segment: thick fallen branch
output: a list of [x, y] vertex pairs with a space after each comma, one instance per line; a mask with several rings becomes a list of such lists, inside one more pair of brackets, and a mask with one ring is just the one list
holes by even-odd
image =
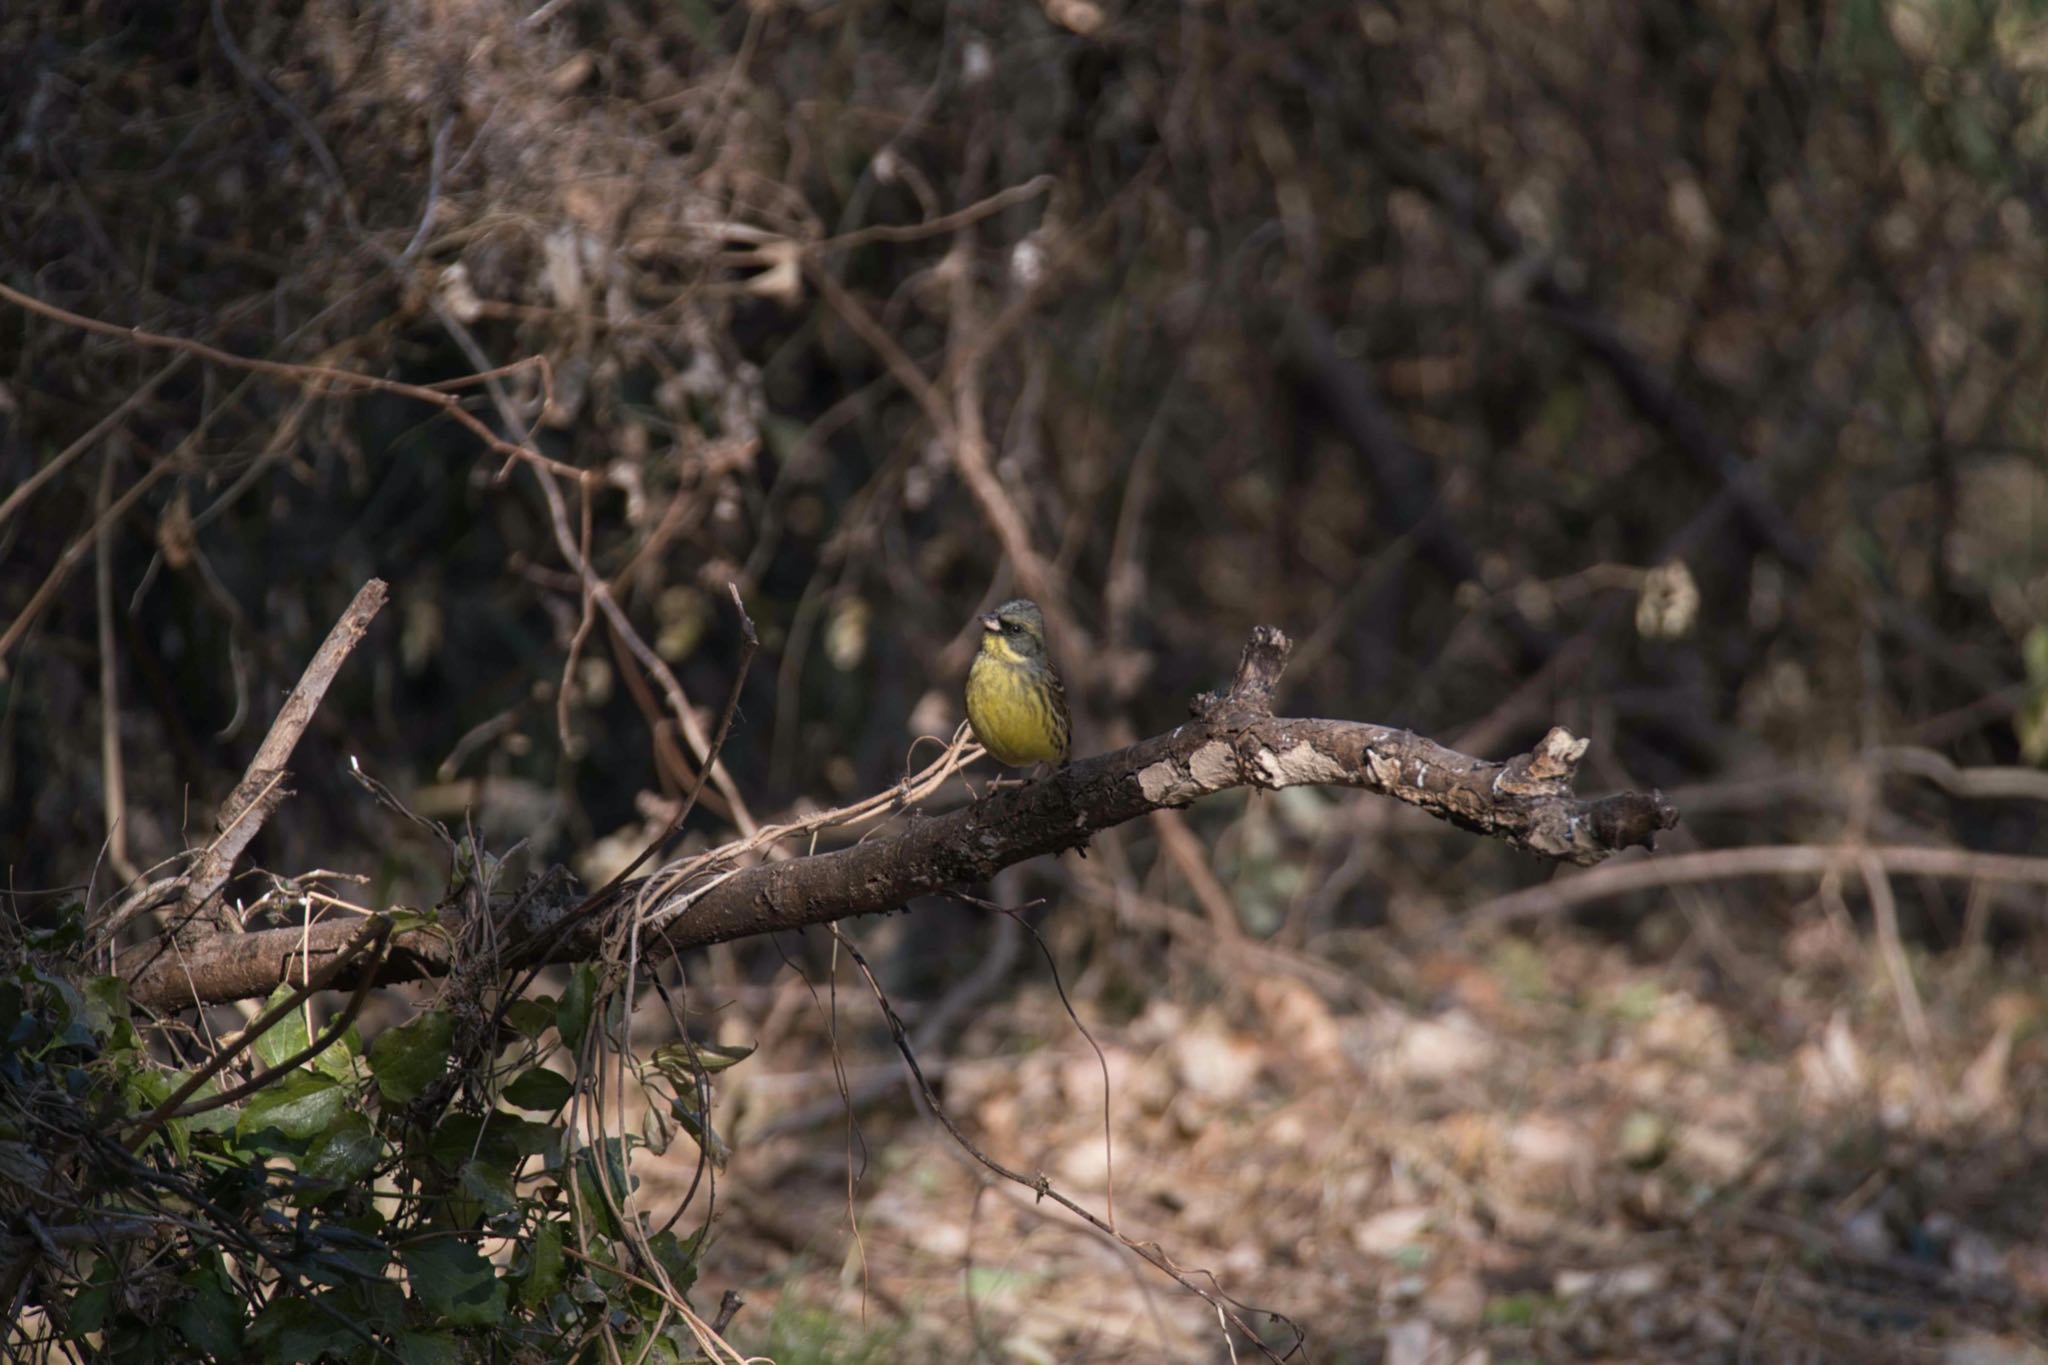
[[[1195, 718], [1170, 732], [1069, 766], [1042, 780], [1006, 789], [939, 817], [912, 814], [906, 829], [834, 852], [732, 869], [652, 899], [646, 881], [623, 884], [594, 904], [546, 910], [536, 903], [507, 914], [496, 935], [506, 966], [537, 960], [579, 961], [595, 953], [604, 922], [615, 913], [640, 913], [673, 951], [899, 908], [915, 897], [987, 879], [1002, 868], [1032, 857], [1084, 847], [1096, 831], [1234, 787], [1353, 786], [1403, 800], [1460, 826], [1554, 860], [1590, 865], [1675, 825], [1678, 813], [1661, 794], [1626, 793], [1588, 802], [1575, 797], [1570, 784], [1587, 744], [1555, 728], [1529, 753], [1500, 764], [1457, 753], [1406, 731], [1350, 721], [1275, 717], [1270, 702], [1291, 646], [1279, 630], [1255, 628], [1229, 690], [1197, 699]], [[130, 950], [119, 963], [135, 1002], [158, 1008], [261, 996], [323, 963], [347, 944], [359, 922], [346, 921], [212, 937], [168, 958], [157, 944]], [[464, 939], [460, 925], [398, 935], [382, 970], [390, 980], [439, 975], [448, 969], [449, 944]]]

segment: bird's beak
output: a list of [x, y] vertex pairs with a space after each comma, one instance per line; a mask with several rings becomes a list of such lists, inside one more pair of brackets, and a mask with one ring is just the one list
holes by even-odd
[[981, 627], [987, 632], [995, 632], [1001, 629], [1000, 619], [995, 614], [987, 614], [980, 618]]

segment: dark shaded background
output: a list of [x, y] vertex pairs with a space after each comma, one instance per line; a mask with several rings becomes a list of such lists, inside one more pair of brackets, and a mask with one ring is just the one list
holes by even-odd
[[[955, 405], [965, 351], [995, 340], [977, 379], [996, 474], [1052, 575], [1082, 747], [1103, 748], [1170, 726], [1263, 621], [1298, 641], [1283, 710], [1387, 721], [1502, 757], [1559, 723], [1594, 740], [1588, 786], [1679, 789], [1686, 847], [1863, 839], [2031, 854], [2043, 841], [2038, 798], [1956, 799], [1871, 756], [1904, 745], [1965, 765], [2016, 765], [2048, 753], [2048, 478], [2042, 462], [2047, 21], [2035, 4], [887, 4], [570, 3], [544, 12], [451, 4], [14, 4], [0, 20], [0, 281], [58, 307], [236, 352], [430, 382], [475, 370], [436, 304], [497, 364], [545, 353], [556, 405], [543, 416], [527, 375], [511, 391], [552, 456], [602, 473], [588, 505], [592, 554], [710, 722], [733, 677], [735, 582], [764, 640], [725, 760], [757, 815], [863, 794], [896, 780], [915, 736], [950, 732], [974, 614], [1020, 586], [946, 444], [840, 300], [850, 298]], [[417, 403], [333, 396], [195, 361], [0, 524], [0, 621], [22, 622], [0, 691], [0, 847], [13, 889], [109, 887], [100, 632], [112, 632], [128, 866], [147, 867], [202, 831], [321, 635], [366, 576], [390, 579], [395, 598], [297, 753], [296, 797], [251, 851], [261, 866], [369, 873], [368, 900], [432, 899], [444, 868], [342, 775], [348, 755], [429, 811], [601, 876], [687, 774], [600, 625], [581, 649], [565, 749], [554, 700], [581, 610], [529, 478]], [[1414, 946], [1467, 905], [1551, 874], [1453, 831], [1343, 804], [1336, 816], [1279, 822], [1238, 798], [1189, 813], [1245, 932], [1433, 999], [1358, 931]], [[0, 488], [12, 490], [170, 359], [0, 305]], [[2032, 980], [2046, 962], [2037, 891], [1931, 880], [1900, 894], [1913, 950]], [[1111, 921], [1060, 865], [1014, 888], [1067, 897], [1069, 967], [1132, 1014], [1185, 939]], [[1722, 936], [1767, 959], [1822, 910], [1800, 890], [1714, 903]], [[1106, 841], [1109, 875], [1161, 904], [1201, 904], [1147, 825]], [[1587, 927], [1656, 962], [1700, 925], [1657, 899], [1591, 912]], [[1688, 990], [1748, 1010], [1756, 985], [1714, 952], [1686, 963]], [[950, 928], [903, 968], [913, 998], [959, 975]], [[106, 527], [104, 588], [93, 555], [96, 508], [167, 460], [172, 469]], [[954, 231], [916, 228], [1037, 176], [1043, 189]], [[715, 798], [690, 821], [698, 841], [732, 828]]]

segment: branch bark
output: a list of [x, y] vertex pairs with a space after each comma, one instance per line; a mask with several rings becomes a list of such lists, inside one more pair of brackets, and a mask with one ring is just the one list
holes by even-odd
[[[1231, 788], [1342, 785], [1378, 792], [1547, 859], [1589, 866], [1677, 824], [1678, 812], [1660, 793], [1625, 793], [1585, 802], [1572, 793], [1572, 779], [1588, 743], [1555, 728], [1529, 753], [1498, 763], [1458, 753], [1407, 731], [1352, 721], [1275, 717], [1271, 699], [1292, 646], [1278, 629], [1255, 628], [1229, 689], [1196, 699], [1194, 719], [1167, 733], [1091, 758], [937, 817], [912, 813], [906, 829], [833, 852], [747, 866], [639, 905], [648, 881], [626, 883], [573, 910], [525, 911], [497, 929], [504, 964], [591, 957], [611, 914], [636, 913], [674, 951], [899, 908], [918, 896], [989, 878], [1003, 867], [1037, 856], [1084, 847], [1096, 831]], [[320, 968], [348, 942], [360, 921], [341, 920], [314, 926], [215, 936], [169, 959], [156, 944], [130, 950], [119, 963], [134, 1001], [154, 1008], [255, 997]], [[446, 925], [399, 935], [380, 970], [387, 981], [438, 975], [449, 969], [449, 945], [463, 940], [462, 926]]]

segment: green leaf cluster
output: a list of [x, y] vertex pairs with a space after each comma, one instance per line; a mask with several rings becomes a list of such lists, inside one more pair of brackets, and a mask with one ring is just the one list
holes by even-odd
[[[456, 1011], [427, 1008], [366, 1047], [352, 1026], [305, 1059], [299, 1055], [332, 1030], [297, 1008], [247, 1044], [242, 1061], [182, 1098], [169, 1118], [147, 1119], [181, 1089], [206, 1050], [185, 1039], [183, 1068], [163, 1063], [171, 1045], [144, 1046], [115, 979], [77, 981], [52, 965], [77, 945], [77, 907], [13, 951], [0, 980], [0, 1197], [13, 1205], [75, 1208], [95, 1234], [66, 1239], [37, 1269], [46, 1328], [89, 1353], [127, 1361], [436, 1362], [491, 1358], [570, 1359], [603, 1327], [632, 1359], [684, 1361], [695, 1349], [653, 1283], [689, 1292], [704, 1239], [621, 1222], [635, 1148], [664, 1146], [674, 1127], [657, 1116], [652, 1130], [585, 1145], [570, 1138], [577, 1056], [601, 1018], [608, 1032], [619, 1011], [595, 968], [575, 969], [561, 998], [523, 997], [500, 1008], [483, 1045], [467, 1043]], [[684, 1129], [723, 1157], [708, 1118], [709, 1077], [745, 1052], [692, 1043], [647, 1067], [651, 1110], [668, 1113], [687, 1099]], [[225, 1095], [253, 1073], [262, 1083], [247, 1094]]]

